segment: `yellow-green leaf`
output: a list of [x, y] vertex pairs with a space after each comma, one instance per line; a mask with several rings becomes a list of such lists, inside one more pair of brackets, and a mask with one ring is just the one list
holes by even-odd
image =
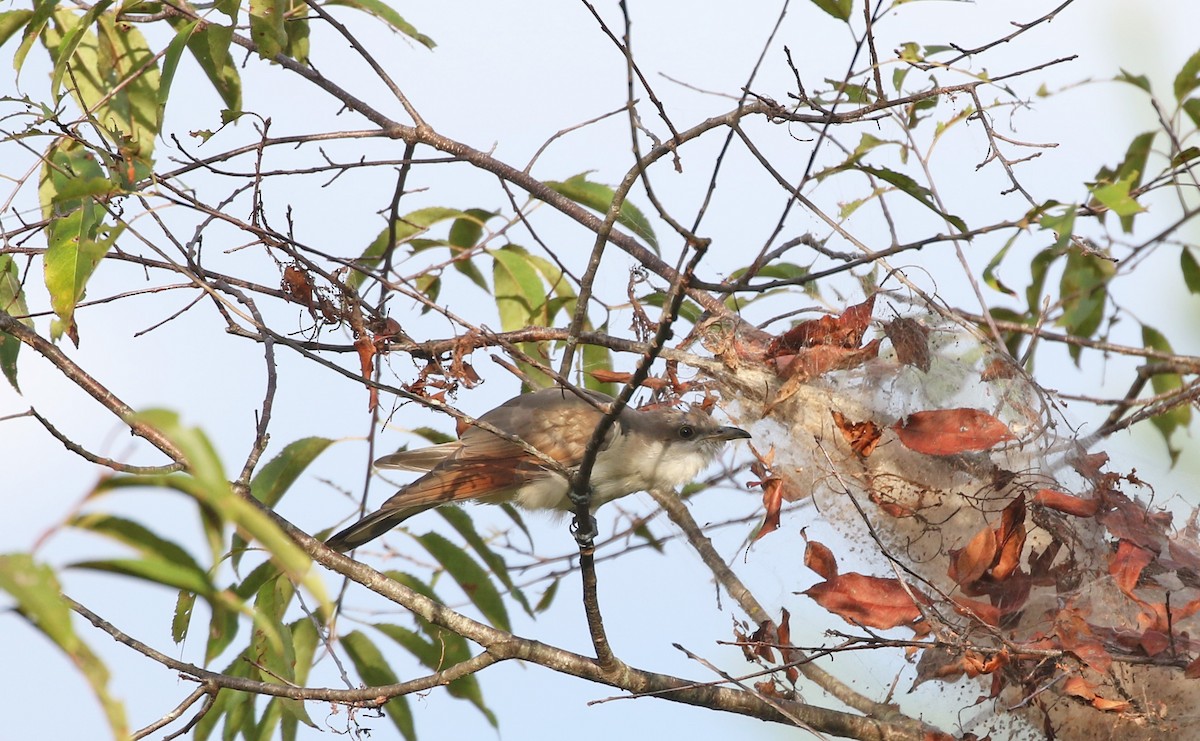
[[104, 709], [113, 737], [127, 739], [129, 732], [124, 707], [108, 690], [109, 673], [106, 667], [75, 632], [71, 620], [71, 610], [61, 593], [61, 588], [52, 570], [47, 566], [35, 563], [29, 554], [0, 555], [0, 589], [12, 596], [21, 615], [57, 645], [81, 671]]
[[[604, 215], [610, 210], [615, 193], [614, 189], [606, 185], [589, 181], [585, 172], [563, 181], [546, 181], [545, 185], [567, 198]], [[656, 238], [649, 221], [638, 208], [627, 200], [621, 204], [617, 218], [617, 222], [628, 228], [657, 252], [659, 248]]]

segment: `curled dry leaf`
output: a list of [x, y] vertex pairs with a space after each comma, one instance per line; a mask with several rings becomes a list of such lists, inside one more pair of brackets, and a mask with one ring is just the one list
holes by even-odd
[[1152, 561], [1153, 555], [1150, 551], [1126, 540], [1121, 540], [1118, 544], [1117, 550], [1111, 554], [1109, 562], [1109, 573], [1113, 578], [1116, 585], [1123, 593], [1132, 598], [1137, 599], [1133, 592], [1144, 568]]
[[859, 456], [863, 458], [869, 457], [879, 444], [882, 433], [880, 428], [873, 422], [869, 420], [862, 422], [851, 422], [840, 412], [836, 410], [830, 410], [835, 424], [852, 450]]
[[774, 447], [765, 454], [761, 454], [751, 445], [751, 450], [756, 459], [751, 463], [751, 472], [759, 478], [747, 484], [751, 487], [761, 487], [765, 517], [754, 539], [756, 541], [777, 529], [780, 525], [781, 507], [784, 496], [784, 480], [772, 472], [771, 467], [774, 456]]
[[1085, 499], [1062, 492], [1049, 489], [1040, 489], [1033, 498], [1033, 504], [1051, 509], [1078, 517], [1093, 517], [1098, 510], [1099, 501], [1095, 499]]
[[1080, 676], [1076, 675], [1068, 678], [1064, 684], [1064, 691], [1068, 694], [1083, 699], [1099, 710], [1110, 712], [1124, 712], [1131, 709], [1132, 705], [1127, 701], [1106, 699], [1097, 694], [1093, 686]]
[[826, 580], [837, 579], [838, 569], [835, 557], [830, 549], [817, 541], [809, 541], [806, 546], [804, 561], [805, 565]]
[[306, 272], [293, 265], [284, 269], [282, 280], [282, 288], [285, 293], [298, 303], [312, 310], [314, 306], [313, 301], [313, 286]]
[[1001, 441], [1016, 439], [1007, 426], [991, 414], [978, 409], [958, 408], [954, 409], [915, 412], [892, 426], [905, 446], [914, 451], [929, 455], [947, 455], [988, 450]]
[[[600, 382], [605, 383], [626, 384], [633, 378], [633, 374], [628, 372], [621, 372], [604, 369], [598, 369], [587, 373]], [[641, 386], [655, 390], [660, 390], [672, 387], [672, 383], [669, 380], [657, 377], [648, 377], [642, 381]], [[684, 393], [688, 388], [675, 389], [679, 393]]]
[[369, 396], [369, 411], [374, 411], [378, 406], [378, 389], [369, 383], [373, 375], [373, 359], [376, 353], [376, 347], [370, 336], [364, 333], [359, 335], [354, 342], [354, 347], [359, 357], [362, 376], [364, 380], [368, 384]]
[[862, 303], [848, 307], [839, 317], [823, 316], [814, 320], [803, 321], [772, 341], [767, 347], [766, 356], [770, 358], [792, 355], [803, 349], [826, 345], [848, 348], [856, 348], [860, 346], [866, 330], [869, 326], [875, 300], [875, 294]]

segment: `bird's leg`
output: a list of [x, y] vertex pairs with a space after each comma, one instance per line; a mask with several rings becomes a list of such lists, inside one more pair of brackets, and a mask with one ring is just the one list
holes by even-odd
[[[568, 492], [568, 497], [576, 513], [571, 525], [571, 531], [579, 546], [590, 546], [598, 534], [597, 520], [590, 512], [590, 506], [593, 496], [593, 490], [590, 486], [582, 493], [578, 493], [573, 486]], [[585, 509], [589, 512], [586, 526], [583, 525], [582, 519], [578, 514], [581, 509]]]

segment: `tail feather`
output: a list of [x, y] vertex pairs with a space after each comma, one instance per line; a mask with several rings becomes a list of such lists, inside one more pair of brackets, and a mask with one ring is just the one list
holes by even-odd
[[435, 506], [434, 504], [400, 508], [385, 508], [367, 516], [327, 539], [326, 545], [333, 550], [344, 553], [354, 549], [384, 534], [412, 516]]

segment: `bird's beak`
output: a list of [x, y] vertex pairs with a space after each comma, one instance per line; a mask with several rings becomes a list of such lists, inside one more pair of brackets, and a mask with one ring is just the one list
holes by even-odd
[[723, 426], [718, 428], [711, 433], [710, 438], [721, 441], [729, 441], [737, 439], [749, 439], [752, 437], [750, 433], [740, 428], [731, 426]]

